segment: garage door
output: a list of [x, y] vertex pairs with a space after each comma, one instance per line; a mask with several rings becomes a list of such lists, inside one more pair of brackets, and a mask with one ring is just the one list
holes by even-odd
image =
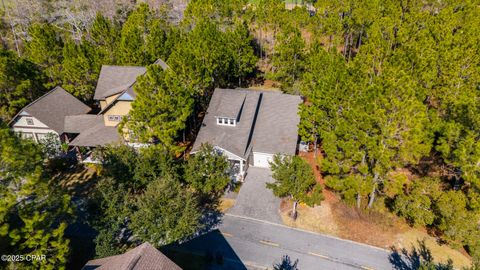
[[256, 167], [263, 167], [267, 168], [270, 167], [269, 162], [271, 162], [273, 159], [273, 155], [269, 154], [259, 153], [254, 152], [253, 154], [254, 164], [252, 164]]

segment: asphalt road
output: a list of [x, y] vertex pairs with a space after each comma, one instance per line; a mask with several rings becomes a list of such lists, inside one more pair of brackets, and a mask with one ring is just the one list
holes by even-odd
[[389, 260], [389, 251], [345, 240], [291, 228], [282, 225], [244, 217], [228, 214], [223, 217], [223, 222], [218, 229], [182, 245], [178, 248], [190, 252], [200, 254], [209, 254], [213, 257], [221, 257], [223, 266], [215, 269], [233, 269], [237, 270], [252, 269], [272, 269], [274, 265], [282, 262], [282, 258], [288, 256], [292, 263], [297, 261], [297, 267], [302, 270], [355, 269], [393, 269], [392, 265]]

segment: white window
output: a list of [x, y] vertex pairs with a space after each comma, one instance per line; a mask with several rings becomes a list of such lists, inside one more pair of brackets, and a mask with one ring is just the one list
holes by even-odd
[[26, 121], [27, 125], [34, 125], [34, 122], [32, 118], [26, 118]]
[[37, 133], [35, 134], [38, 142], [42, 142], [47, 140], [47, 135], [49, 134], [43, 133]]
[[120, 122], [122, 118], [122, 116], [116, 115], [108, 115], [108, 119], [109, 121]]
[[222, 125], [235, 126], [236, 124], [236, 120], [233, 118], [218, 117], [217, 119], [217, 123], [218, 125]]
[[21, 132], [21, 137], [24, 139], [33, 139], [34, 137], [33, 133], [29, 132]]

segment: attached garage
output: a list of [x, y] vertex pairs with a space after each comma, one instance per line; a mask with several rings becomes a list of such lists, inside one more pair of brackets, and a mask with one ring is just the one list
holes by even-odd
[[256, 152], [253, 152], [253, 166], [258, 167], [260, 167], [269, 168], [270, 166], [269, 162], [273, 161], [273, 154], [269, 154]]

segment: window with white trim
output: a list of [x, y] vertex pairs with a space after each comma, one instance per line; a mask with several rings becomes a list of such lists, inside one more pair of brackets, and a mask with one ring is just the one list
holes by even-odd
[[122, 116], [116, 115], [108, 115], [108, 119], [109, 121], [120, 122], [122, 120]]
[[25, 139], [29, 139], [33, 140], [34, 138], [34, 134], [31, 132], [20, 132], [22, 138]]
[[35, 135], [37, 139], [38, 142], [42, 142], [47, 140], [48, 134], [46, 133], [36, 133]]
[[217, 120], [217, 125], [218, 125], [235, 126], [236, 124], [236, 120], [234, 118], [218, 117]]
[[27, 125], [34, 125], [34, 123], [33, 118], [25, 118]]

